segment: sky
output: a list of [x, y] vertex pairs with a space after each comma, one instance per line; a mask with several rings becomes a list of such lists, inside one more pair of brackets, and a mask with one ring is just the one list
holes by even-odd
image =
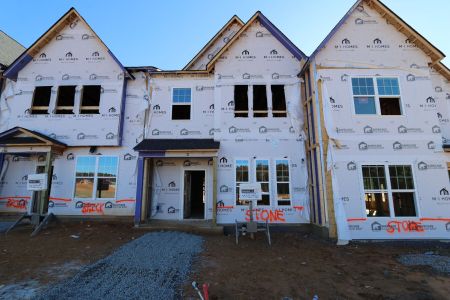
[[[74, 6], [120, 61], [126, 66], [155, 66], [166, 70], [183, 68], [235, 13], [245, 22], [259, 10], [306, 54], [310, 55], [356, 0], [225, 0], [220, 2], [212, 0], [121, 0], [40, 0], [10, 1], [2, 0], [1, 9], [0, 28], [27, 48], [62, 16], [68, 10]], [[450, 8], [450, 0], [383, 0], [384, 3], [440, 50], [450, 56], [450, 19], [448, 15]], [[446, 58], [443, 62], [450, 67], [450, 59]]]

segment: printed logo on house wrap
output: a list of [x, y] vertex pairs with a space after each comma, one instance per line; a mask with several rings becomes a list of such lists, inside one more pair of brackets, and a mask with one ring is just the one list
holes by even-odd
[[397, 151], [400, 150], [407, 150], [416, 149], [418, 148], [417, 144], [409, 144], [401, 143], [398, 141], [397, 141], [393, 143], [393, 150]]
[[220, 158], [219, 161], [218, 167], [224, 169], [231, 169], [232, 167], [232, 165], [225, 156], [224, 156]]
[[250, 128], [239, 128], [234, 126], [230, 126], [232, 127], [229, 127], [228, 131], [230, 134], [243, 133], [249, 133], [251, 132]]
[[127, 153], [123, 155], [123, 160], [124, 160], [128, 161], [137, 159], [137, 156], [135, 155], [129, 154], [131, 153]]
[[222, 193], [232, 193], [233, 191], [232, 187], [230, 186], [225, 185], [221, 185], [219, 189], [219, 192]]
[[60, 57], [58, 60], [59, 62], [66, 63], [73, 63], [77, 61], [78, 61], [78, 59], [73, 53], [69, 51], [70, 52], [65, 53], [64, 57]]
[[423, 133], [423, 130], [420, 128], [407, 128], [406, 126], [402, 125], [401, 124], [398, 128], [397, 132], [401, 134], [412, 133]]
[[285, 58], [284, 55], [279, 54], [277, 50], [276, 49], [272, 49], [268, 54], [263, 56], [264, 59], [270, 61], [277, 61], [281, 60]]
[[373, 150], [380, 150], [385, 148], [380, 144], [369, 144], [365, 142], [361, 142], [358, 144], [358, 148], [360, 151]]
[[74, 35], [70, 34], [60, 34], [55, 37], [56, 42], [57, 41], [67, 40], [71, 40], [74, 39]]
[[201, 135], [201, 131], [195, 131], [189, 130], [185, 128], [184, 128], [180, 130], [180, 135], [186, 136], [189, 135]]
[[178, 194], [180, 192], [180, 188], [176, 185], [175, 181], [170, 181], [167, 185], [167, 187], [162, 187], [160, 191], [166, 194]]
[[62, 75], [61, 79], [64, 81], [71, 80], [77, 80], [81, 79], [81, 76], [75, 75], [63, 74], [65, 75]]
[[279, 128], [269, 128], [264, 126], [260, 126], [258, 130], [258, 132], [262, 134], [273, 133], [280, 133], [281, 131], [281, 129]]
[[429, 80], [430, 78], [426, 76], [418, 76], [413, 74], [409, 74], [406, 76], [406, 80], [409, 82], [411, 82], [423, 80]]
[[245, 60], [250, 61], [255, 59], [256, 57], [256, 56], [251, 54], [249, 50], [245, 49], [241, 52], [241, 54], [240, 55], [236, 55], [235, 58], [235, 59], [240, 60]]
[[347, 38], [343, 38], [345, 39], [342, 39], [340, 44], [337, 44], [333, 47], [338, 50], [345, 51], [357, 49], [359, 47], [356, 45], [351, 43], [351, 41]]
[[96, 135], [89, 135], [82, 132], [81, 132], [77, 134], [77, 139], [79, 140], [94, 139], [98, 139], [98, 136]]
[[242, 79], [247, 79], [245, 80], [254, 79], [262, 79], [263, 77], [263, 75], [253, 74], [247, 73], [245, 73], [242, 75]]
[[40, 63], [47, 63], [51, 62], [51, 58], [47, 56], [48, 55], [44, 52], [43, 52], [38, 56], [33, 58], [33, 62]]
[[372, 42], [371, 44], [366, 45], [366, 49], [367, 48], [371, 50], [385, 50], [391, 47], [390, 46], [390, 45], [383, 43], [381, 39], [379, 38], [375, 38]]
[[358, 25], [365, 25], [369, 24], [374, 25], [372, 24], [377, 24], [379, 23], [375, 20], [365, 20], [361, 18], [356, 18], [355, 20], [355, 24]]
[[433, 170], [440, 169], [444, 169], [444, 166], [440, 164], [436, 163], [427, 163], [423, 161], [422, 161], [417, 164], [417, 166], [418, 170], [423, 171], [428, 170], [430, 170], [435, 169]]
[[276, 80], [281, 79], [292, 78], [292, 76], [290, 75], [285, 75], [277, 73], [272, 73], [271, 78]]
[[404, 50], [413, 49], [417, 49], [417, 45], [412, 42], [411, 41], [409, 38], [406, 38], [402, 44], [399, 44], [399, 48], [403, 49]]
[[450, 205], [450, 193], [448, 189], [444, 187], [440, 189], [438, 195], [431, 197], [431, 200], [435, 202], [440, 205]]
[[160, 108], [162, 107], [158, 104], [154, 104], [156, 105], [153, 105], [152, 109], [153, 113], [153, 115], [158, 116], [166, 115], [167, 113], [167, 111], [163, 109]]
[[153, 129], [152, 131], [152, 135], [158, 136], [163, 135], [171, 135], [173, 134], [172, 131], [169, 131], [165, 130], [167, 131], [157, 129]]
[[101, 54], [97, 51], [93, 51], [90, 56], [89, 56], [84, 59], [88, 62], [98, 62], [103, 61], [105, 60], [105, 56]]
[[368, 125], [367, 125], [363, 127], [363, 132], [366, 134], [380, 134], [389, 133], [389, 130], [386, 128], [378, 128], [372, 127]]

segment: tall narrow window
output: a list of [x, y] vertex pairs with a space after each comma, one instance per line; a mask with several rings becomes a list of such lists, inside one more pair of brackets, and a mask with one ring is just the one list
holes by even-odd
[[268, 115], [268, 106], [267, 101], [266, 86], [264, 85], [254, 85], [253, 88], [253, 116], [256, 117], [267, 117]]
[[386, 182], [385, 170], [383, 165], [372, 165], [368, 166], [362, 166], [363, 180], [365, 197], [366, 211], [366, 215], [369, 217], [381, 217], [390, 216], [389, 208], [388, 189]]
[[33, 94], [33, 98], [31, 110], [31, 114], [48, 114], [50, 100], [51, 98], [51, 86], [38, 86], [40, 87], [36, 87]]
[[276, 160], [276, 169], [277, 191], [277, 197], [278, 205], [291, 205], [290, 187], [289, 166], [289, 160]]
[[96, 163], [96, 157], [78, 157], [77, 162], [76, 168], [75, 183], [75, 198], [93, 198], [94, 182]]
[[172, 97], [173, 101], [172, 106], [172, 120], [189, 120], [191, 117], [191, 88], [173, 88], [173, 93]]
[[76, 86], [60, 86], [58, 89], [58, 93], [56, 106], [55, 113], [58, 114], [73, 114], [74, 105], [75, 91]]
[[234, 87], [234, 116], [237, 117], [248, 117], [248, 86], [246, 85], [237, 85], [235, 86]]
[[357, 114], [376, 114], [375, 93], [374, 84], [372, 78], [352, 78], [352, 84], [355, 112]]
[[261, 183], [262, 199], [257, 201], [257, 205], [270, 205], [270, 201], [269, 168], [269, 161], [267, 160], [256, 160], [256, 182]]
[[116, 185], [117, 169], [118, 157], [99, 157], [98, 164], [97, 180], [96, 195], [97, 198], [114, 198], [116, 193]]
[[286, 117], [287, 115], [285, 94], [284, 85], [271, 85], [272, 99], [272, 111], [273, 117]]
[[416, 216], [415, 201], [415, 194], [413, 178], [412, 173], [411, 166], [405, 165], [393, 165], [389, 167], [389, 171], [391, 184], [393, 205], [394, 207], [395, 216]]
[[116, 192], [118, 157], [100, 156], [99, 157], [93, 156], [83, 156], [77, 158], [75, 181], [75, 198], [88, 198], [92, 199], [115, 198]]
[[400, 94], [399, 86], [397, 78], [377, 78], [377, 85], [380, 104], [380, 111], [381, 115], [401, 115]]
[[247, 160], [236, 160], [236, 165], [235, 163], [236, 171], [235, 169], [236, 183], [236, 205], [244, 205], [248, 204], [248, 201], [239, 200], [239, 196], [240, 186], [241, 183], [248, 183], [249, 181], [249, 161]]
[[99, 85], [86, 85], [88, 86], [83, 86], [82, 93], [80, 111], [81, 114], [99, 114], [100, 99], [101, 91], [101, 86]]

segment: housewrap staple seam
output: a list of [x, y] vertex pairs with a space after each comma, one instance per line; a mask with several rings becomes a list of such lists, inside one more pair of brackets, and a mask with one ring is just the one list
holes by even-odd
[[[320, 65], [320, 69], [339, 69], [344, 70], [348, 69], [361, 70], [398, 70], [408, 72], [416, 73], [416, 75], [429, 75], [429, 70], [427, 69], [422, 70], [416, 67], [412, 67], [412, 65], [408, 68], [409, 67], [393, 66], [379, 65], [369, 64], [362, 62], [342, 60], [327, 59], [328, 62], [333, 62], [345, 64], [356, 64], [356, 66], [351, 66], [340, 67], [332, 66]], [[361, 66], [357, 66], [358, 64]]]

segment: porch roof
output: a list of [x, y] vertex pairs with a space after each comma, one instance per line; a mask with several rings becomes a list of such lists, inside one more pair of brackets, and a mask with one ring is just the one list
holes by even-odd
[[220, 142], [216, 141], [213, 139], [145, 139], [133, 148], [134, 150], [139, 152], [152, 151], [166, 151], [189, 150], [218, 150], [220, 146]]
[[20, 127], [15, 127], [0, 133], [0, 146], [4, 147], [13, 146], [51, 146], [59, 148], [66, 148], [67, 146], [66, 144], [59, 141], [44, 134], [31, 130]]

